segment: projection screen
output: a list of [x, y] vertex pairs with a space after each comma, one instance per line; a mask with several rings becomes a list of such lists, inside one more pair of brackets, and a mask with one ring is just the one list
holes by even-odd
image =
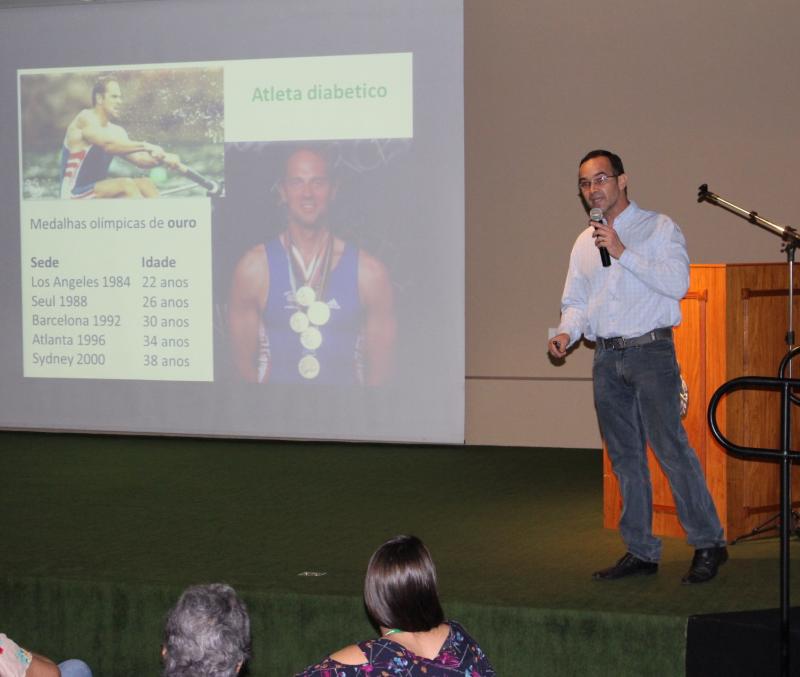
[[0, 10], [0, 238], [2, 326], [0, 330], [0, 428], [140, 433], [461, 443], [464, 436], [464, 274], [463, 9], [461, 0], [294, 0], [285, 2], [185, 0], [146, 0]]

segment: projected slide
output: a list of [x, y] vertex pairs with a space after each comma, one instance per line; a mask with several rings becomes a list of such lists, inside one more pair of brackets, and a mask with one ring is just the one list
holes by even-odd
[[[293, 139], [409, 138], [413, 136], [411, 53], [246, 61], [178, 68], [117, 67], [102, 71], [20, 73], [20, 112], [22, 124], [22, 282], [25, 377], [213, 380], [211, 199], [180, 197], [191, 192], [224, 199], [223, 140], [241, 144]], [[379, 384], [391, 377], [395, 329], [391, 285], [383, 263], [331, 234], [327, 213], [339, 189], [334, 173], [342, 157], [323, 147], [296, 146], [275, 178], [276, 191], [288, 214], [287, 229], [267, 248], [261, 245], [240, 261], [230, 314], [234, 357], [242, 377], [250, 381], [308, 381]], [[67, 120], [59, 165], [36, 146], [37, 130]], [[45, 92], [65, 110], [54, 124], [37, 104]], [[139, 128], [134, 139], [123, 124], [126, 106]], [[289, 265], [282, 281], [278, 268], [288, 260]], [[78, 102], [91, 98], [90, 106], [79, 110]], [[273, 296], [267, 309], [266, 284]]]
[[[185, 434], [370, 440], [463, 441], [464, 342], [463, 129], [461, 2], [335, 0], [264, 3], [230, 0], [224, 24], [211, 0], [173, 0], [169, 3], [136, 2], [51, 9], [52, 29], [33, 57], [23, 46], [42, 27], [36, 9], [0, 10], [0, 74], [17, 84], [16, 96], [0, 96], [0, 149], [10, 161], [0, 165], [0, 311], [4, 319], [0, 331], [0, 427]], [[103, 35], [108, 24], [116, 27], [112, 40], [75, 40], [74, 35]], [[168, 30], [175, 11], [185, 23], [179, 36]]]

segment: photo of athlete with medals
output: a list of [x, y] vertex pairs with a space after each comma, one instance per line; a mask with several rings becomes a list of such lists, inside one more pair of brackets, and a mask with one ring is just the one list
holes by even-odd
[[328, 218], [339, 187], [324, 145], [305, 145], [291, 148], [275, 187], [288, 224], [277, 236], [249, 249], [235, 266], [227, 307], [227, 326], [234, 366], [241, 380], [259, 383], [321, 383], [341, 385], [383, 385], [393, 376], [396, 329], [393, 288], [387, 268], [380, 260], [348, 241], [333, 235]]

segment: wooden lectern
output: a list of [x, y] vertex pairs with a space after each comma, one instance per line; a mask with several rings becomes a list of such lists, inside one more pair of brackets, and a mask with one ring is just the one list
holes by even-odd
[[[684, 422], [691, 444], [697, 453], [728, 540], [746, 534], [779, 512], [779, 465], [773, 462], [745, 460], [729, 454], [713, 439], [707, 423], [707, 408], [712, 394], [724, 382], [740, 376], [778, 376], [779, 362], [789, 349], [785, 339], [788, 328], [788, 263], [691, 265], [690, 289], [681, 303], [682, 323], [675, 331], [676, 350], [682, 373], [689, 387], [689, 408]], [[742, 446], [780, 449], [780, 395], [778, 391], [736, 391], [725, 397], [718, 408], [719, 427], [728, 439]], [[684, 537], [667, 480], [652, 453], [648, 450], [654, 505], [653, 529], [657, 535]], [[604, 448], [604, 527], [617, 528], [622, 504], [617, 481]], [[793, 418], [792, 447], [799, 448], [800, 415], [799, 411]], [[796, 467], [793, 471], [792, 496], [799, 496], [800, 472]], [[795, 287], [793, 299], [794, 316], [800, 317], [800, 288]], [[799, 358], [794, 366], [793, 378], [800, 378]]]

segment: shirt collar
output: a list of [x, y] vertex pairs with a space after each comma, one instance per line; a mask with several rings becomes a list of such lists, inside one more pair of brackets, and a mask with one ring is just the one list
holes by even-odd
[[618, 215], [614, 221], [614, 229], [619, 231], [621, 225], [623, 230], [633, 221], [635, 213], [639, 211], [638, 205], [633, 200], [629, 200], [628, 206]]

